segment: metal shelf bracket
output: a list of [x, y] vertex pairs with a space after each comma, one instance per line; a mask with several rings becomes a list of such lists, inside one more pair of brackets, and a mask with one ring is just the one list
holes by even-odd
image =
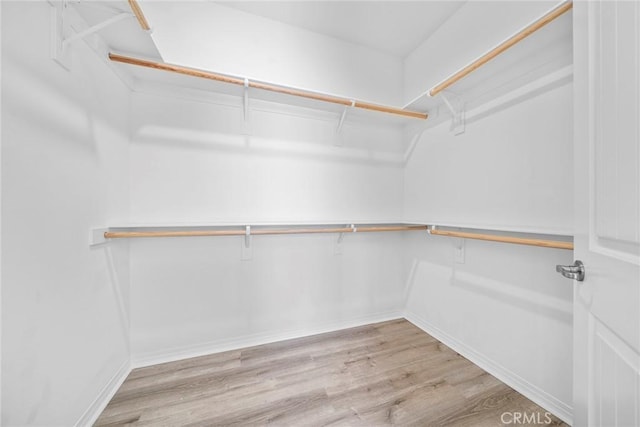
[[351, 105], [345, 106], [341, 115], [338, 122], [335, 133], [336, 133], [335, 145], [340, 145], [342, 144], [342, 140], [340, 136], [341, 130], [342, 128], [347, 115], [347, 112], [354, 107], [355, 107], [355, 101], [350, 99]]
[[247, 225], [245, 228], [245, 232], [242, 247], [241, 260], [251, 260], [252, 258], [251, 232], [251, 225]]
[[452, 115], [452, 120], [450, 129], [456, 136], [465, 132], [465, 123], [466, 107], [463, 99], [459, 96], [448, 91], [442, 91], [440, 95], [445, 105]]
[[250, 118], [250, 105], [249, 90], [250, 84], [249, 79], [245, 77], [244, 79], [243, 100], [243, 132], [246, 136], [251, 134]]

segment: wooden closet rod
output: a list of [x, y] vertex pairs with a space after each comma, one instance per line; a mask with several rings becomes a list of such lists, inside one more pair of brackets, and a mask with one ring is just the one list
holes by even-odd
[[[379, 226], [345, 227], [305, 228], [267, 229], [260, 229], [250, 230], [250, 235], [268, 235], [291, 234], [307, 234], [330, 233], [375, 232], [410, 231], [426, 231], [428, 226], [420, 225], [395, 225], [393, 226]], [[218, 236], [245, 236], [247, 232], [243, 229], [238, 229], [234, 230], [206, 230], [184, 231], [109, 231], [104, 233], [104, 237], [108, 239], [123, 238], [164, 237], [195, 237]]]
[[[405, 110], [399, 108], [379, 105], [366, 102], [296, 89], [279, 86], [267, 83], [252, 81], [248, 81], [248, 86], [253, 88], [331, 103], [363, 109], [370, 110], [424, 120], [429, 116], [425, 113]], [[113, 61], [133, 65], [161, 70], [185, 75], [228, 83], [243, 86], [245, 82], [244, 78], [233, 77], [207, 71], [176, 65], [130, 57], [112, 53], [109, 53], [109, 59]]]
[[555, 19], [571, 9], [573, 5], [572, 1], [568, 1], [561, 4], [540, 18], [476, 60], [442, 82], [433, 87], [429, 92], [429, 96], [434, 96], [457, 82], [488, 62], [511, 47], [551, 22]]
[[143, 30], [148, 31], [150, 30], [150, 27], [137, 1], [138, 0], [128, 0], [128, 2], [133, 13], [138, 21], [140, 25]]
[[[442, 230], [423, 225], [392, 225], [388, 226], [380, 225], [365, 225], [360, 227], [320, 227], [257, 229], [250, 230], [250, 235], [276, 235], [299, 234], [380, 232], [413, 231], [428, 231], [433, 235], [473, 239], [489, 241], [560, 249], [573, 250], [574, 246], [572, 242], [568, 242], [549, 240], [487, 234]], [[108, 231], [103, 234], [106, 239], [129, 238], [170, 237], [201, 237], [224, 236], [246, 236], [246, 229], [224, 229], [221, 230], [160, 231]]]
[[430, 234], [435, 235], [473, 239], [497, 242], [517, 244], [562, 249], [573, 250], [574, 246], [572, 242], [568, 242], [538, 239], [515, 237], [497, 235], [463, 232], [434, 229], [429, 229]]

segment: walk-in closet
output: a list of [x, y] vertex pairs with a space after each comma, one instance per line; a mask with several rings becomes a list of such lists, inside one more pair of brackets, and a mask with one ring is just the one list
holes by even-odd
[[522, 425], [639, 426], [640, 415], [640, 1], [372, 1], [284, 0], [272, 1], [36, 0], [0, 2], [1, 38], [0, 286], [1, 310], [1, 426], [471, 426]]

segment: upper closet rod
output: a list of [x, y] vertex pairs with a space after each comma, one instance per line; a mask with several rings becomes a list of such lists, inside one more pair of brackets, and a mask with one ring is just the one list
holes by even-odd
[[[275, 85], [267, 83], [252, 81], [248, 81], [248, 86], [254, 88], [315, 100], [363, 109], [370, 110], [424, 120], [429, 116], [425, 113], [405, 110], [399, 108], [379, 105], [362, 101], [348, 99], [334, 96]], [[130, 57], [111, 53], [109, 53], [110, 60], [117, 62], [161, 70], [186, 75], [218, 81], [243, 86], [245, 85], [245, 79], [182, 66]]]
[[137, 1], [135, 0], [128, 0], [129, 5], [143, 30], [148, 31], [150, 30], [150, 27]]
[[551, 22], [555, 19], [571, 9], [573, 5], [572, 1], [568, 1], [561, 4], [546, 14], [505, 41], [456, 73], [442, 82], [433, 87], [429, 92], [429, 96], [434, 96], [446, 89], [468, 75], [494, 58], [533, 33]]
[[431, 227], [428, 231], [430, 234], [435, 235], [464, 238], [497, 242], [534, 246], [551, 248], [573, 250], [574, 246], [572, 242], [565, 242], [561, 241], [537, 239], [496, 235], [464, 232], [443, 230], [436, 229], [435, 227]]

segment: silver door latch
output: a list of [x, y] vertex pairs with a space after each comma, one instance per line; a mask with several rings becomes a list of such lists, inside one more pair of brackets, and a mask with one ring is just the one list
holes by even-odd
[[571, 279], [579, 281], [583, 281], [585, 276], [585, 269], [583, 264], [580, 260], [576, 260], [573, 265], [569, 266], [561, 265], [556, 265], [556, 271], [560, 273], [565, 277]]

